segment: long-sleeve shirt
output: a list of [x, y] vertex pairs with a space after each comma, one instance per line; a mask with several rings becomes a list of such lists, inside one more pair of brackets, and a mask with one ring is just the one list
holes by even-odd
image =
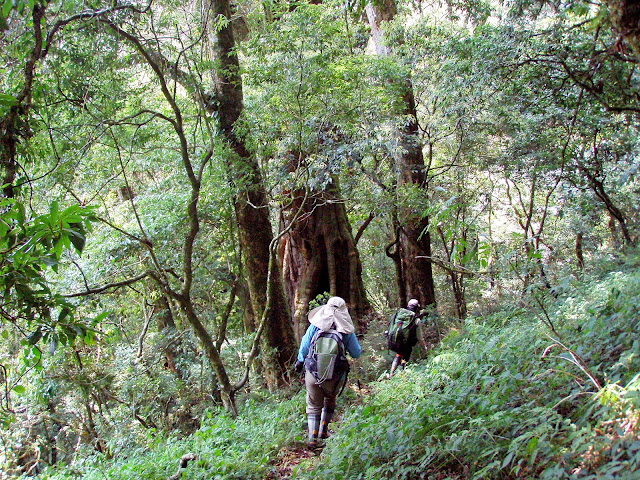
[[[303, 362], [307, 356], [312, 338], [319, 329], [315, 325], [310, 325], [302, 339], [297, 358], [298, 361]], [[342, 334], [345, 349], [350, 356], [355, 359], [361, 355], [362, 351], [361, 347], [354, 333], [349, 334]]]

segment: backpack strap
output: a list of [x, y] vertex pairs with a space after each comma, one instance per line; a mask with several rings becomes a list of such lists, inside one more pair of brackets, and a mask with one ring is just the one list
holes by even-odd
[[339, 353], [345, 358], [346, 364], [346, 369], [344, 373], [344, 381], [339, 391], [336, 396], [339, 397], [343, 392], [348, 382], [348, 377], [350, 370], [350, 366], [346, 358], [346, 346], [344, 342], [344, 335], [340, 334], [341, 339], [339, 348], [341, 352]]
[[395, 323], [399, 310], [396, 310], [392, 316], [391, 315], [388, 327], [388, 330], [391, 330], [392, 327]]
[[344, 382], [340, 390], [337, 394], [336, 396], [339, 397], [343, 392], [348, 382], [348, 378], [349, 370], [348, 368], [344, 374]]

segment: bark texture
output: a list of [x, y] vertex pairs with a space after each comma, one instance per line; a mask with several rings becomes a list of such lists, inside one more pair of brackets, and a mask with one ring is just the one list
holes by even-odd
[[[396, 263], [397, 278], [400, 304], [405, 305], [410, 298], [416, 298], [424, 305], [435, 305], [435, 291], [433, 279], [431, 256], [431, 238], [427, 228], [430, 220], [409, 208], [399, 208], [394, 217], [394, 225], [397, 236], [395, 242], [387, 248], [387, 253]], [[407, 77], [403, 91], [403, 100], [404, 108], [402, 113], [408, 119], [403, 128], [397, 131], [399, 148], [394, 157], [397, 176], [397, 186], [400, 192], [404, 187], [426, 188], [427, 171], [419, 138], [417, 115], [414, 95], [411, 80]], [[386, 43], [380, 27], [382, 22], [392, 20], [397, 12], [394, 0], [388, 0], [378, 5], [369, 4], [366, 8], [368, 18], [378, 55], [387, 55], [391, 53], [391, 47]]]
[[[214, 82], [219, 106], [218, 113], [219, 127], [230, 148], [230, 153], [227, 165], [229, 178], [237, 189], [234, 204], [238, 224], [240, 241], [248, 282], [253, 312], [258, 318], [262, 315], [266, 305], [267, 275], [269, 266], [270, 246], [273, 236], [265, 188], [257, 160], [248, 150], [243, 138], [236, 133], [235, 126], [243, 110], [242, 80], [239, 71], [239, 63], [235, 48], [233, 30], [230, 22], [225, 26], [216, 28], [212, 44], [217, 65]], [[264, 331], [262, 356], [265, 375], [269, 389], [281, 384], [286, 371], [297, 352], [288, 307], [279, 274], [270, 278], [274, 283], [268, 322]], [[217, 0], [212, 3], [213, 19], [221, 17], [231, 20], [231, 6], [229, 0]]]
[[[303, 214], [298, 217], [290, 231], [280, 242], [283, 275], [288, 295], [292, 300], [292, 313], [296, 337], [300, 339], [308, 326], [307, 315], [310, 303], [317, 295], [327, 292], [332, 296], [339, 296], [344, 299], [359, 332], [366, 331], [368, 317], [373, 311], [366, 296], [362, 280], [362, 265], [352, 234], [344, 203], [340, 196], [337, 180], [335, 180], [322, 192], [308, 198], [303, 207]], [[301, 195], [284, 214], [284, 222], [288, 225], [294, 212], [298, 211], [305, 196]]]
[[607, 3], [609, 7], [611, 21], [614, 31], [620, 35], [620, 39], [626, 41], [630, 48], [636, 63], [640, 63], [640, 3], [636, 0], [609, 0]]
[[0, 180], [4, 186], [2, 194], [7, 197], [12, 198], [15, 194], [15, 182], [18, 169], [17, 154], [17, 146], [21, 138], [28, 138], [31, 134], [31, 129], [29, 125], [29, 114], [31, 107], [32, 92], [37, 63], [44, 57], [43, 44], [42, 20], [45, 14], [46, 7], [36, 3], [32, 9], [33, 31], [33, 46], [30, 54], [26, 60], [24, 68], [23, 84], [19, 93], [16, 97], [16, 105], [12, 106], [4, 118], [0, 118], [0, 166], [2, 173]]

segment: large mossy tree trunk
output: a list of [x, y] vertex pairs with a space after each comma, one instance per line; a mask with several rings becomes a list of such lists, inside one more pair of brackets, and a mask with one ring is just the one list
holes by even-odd
[[[432, 269], [431, 253], [431, 238], [428, 231], [429, 219], [409, 206], [403, 206], [403, 202], [399, 201], [400, 206], [395, 213], [393, 221], [397, 237], [392, 250], [388, 247], [387, 252], [396, 264], [397, 278], [400, 304], [405, 305], [410, 298], [418, 299], [422, 305], [435, 305], [435, 292]], [[402, 90], [403, 109], [402, 113], [407, 119], [403, 127], [397, 131], [399, 149], [393, 158], [397, 177], [397, 191], [401, 196], [404, 190], [414, 188], [425, 189], [427, 184], [427, 170], [420, 142], [416, 106], [411, 80], [407, 78]], [[375, 6], [371, 3], [367, 7], [367, 15], [377, 53], [382, 56], [391, 55], [391, 49], [385, 40], [381, 26], [382, 22], [389, 21], [395, 17], [398, 8], [393, 0], [387, 0]]]
[[[327, 292], [332, 296], [343, 297], [356, 324], [357, 331], [364, 332], [372, 309], [365, 292], [362, 277], [362, 266], [357, 248], [353, 237], [344, 202], [341, 197], [336, 178], [321, 192], [307, 198], [300, 194], [283, 214], [283, 222], [292, 229], [284, 236], [280, 244], [284, 282], [289, 296], [292, 300], [295, 334], [299, 340], [308, 326], [307, 317], [310, 302], [320, 294]], [[297, 215], [293, 225], [290, 224], [295, 211]]]
[[[620, 35], [620, 40], [624, 39], [628, 44], [634, 57], [636, 63], [640, 63], [640, 5], [637, 0], [607, 0], [607, 4], [609, 8], [611, 24], [615, 32]], [[623, 48], [618, 44], [618, 49]]]
[[[400, 296], [401, 305], [406, 305], [409, 299], [414, 298], [419, 300], [422, 305], [436, 305], [432, 267], [431, 237], [428, 229], [430, 220], [420, 212], [414, 209], [404, 201], [400, 201], [400, 206], [396, 213], [396, 230], [398, 234], [396, 248], [396, 260], [399, 264], [400, 277], [398, 279], [399, 291], [405, 293], [405, 297]], [[397, 186], [400, 196], [405, 189], [417, 188], [426, 189], [426, 170], [422, 150], [417, 140], [418, 129], [417, 120], [408, 123], [399, 133], [403, 147], [395, 159], [398, 179]], [[412, 119], [416, 118], [415, 104], [411, 86], [407, 84], [405, 98], [406, 112]]]
[[[257, 160], [248, 150], [244, 140], [235, 128], [243, 109], [243, 97], [242, 82], [231, 21], [212, 26], [212, 42], [216, 63], [214, 78], [218, 104], [219, 127], [229, 147], [227, 174], [236, 189], [234, 204], [238, 224], [240, 244], [243, 256], [253, 311], [257, 317], [262, 317], [266, 303], [267, 279], [270, 253], [269, 247], [273, 237], [266, 192]], [[270, 276], [273, 286], [267, 325], [264, 329], [261, 354], [267, 386], [272, 389], [282, 384], [285, 373], [296, 353], [296, 344], [280, 274]], [[231, 20], [231, 6], [229, 0], [214, 0], [211, 5], [212, 11], [212, 25], [220, 18]]]

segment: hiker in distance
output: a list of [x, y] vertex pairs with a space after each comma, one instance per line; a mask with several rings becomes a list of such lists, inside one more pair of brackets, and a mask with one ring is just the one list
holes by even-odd
[[404, 368], [405, 364], [409, 361], [413, 348], [419, 341], [422, 348], [426, 351], [427, 348], [423, 338], [421, 317], [427, 312], [420, 312], [420, 305], [419, 301], [415, 299], [410, 299], [406, 308], [400, 308], [390, 317], [388, 330], [385, 333], [388, 339], [388, 348], [396, 354], [391, 366], [389, 376], [392, 377], [398, 367]]
[[361, 355], [361, 347], [354, 333], [354, 326], [344, 300], [340, 297], [330, 297], [326, 305], [312, 309], [308, 316], [310, 324], [301, 341], [295, 369], [299, 373], [305, 368], [306, 404], [306, 411], [308, 423], [308, 447], [313, 450], [321, 446], [320, 442], [329, 437], [328, 428], [336, 407], [337, 397], [346, 383], [349, 366], [346, 353], [355, 359]]

